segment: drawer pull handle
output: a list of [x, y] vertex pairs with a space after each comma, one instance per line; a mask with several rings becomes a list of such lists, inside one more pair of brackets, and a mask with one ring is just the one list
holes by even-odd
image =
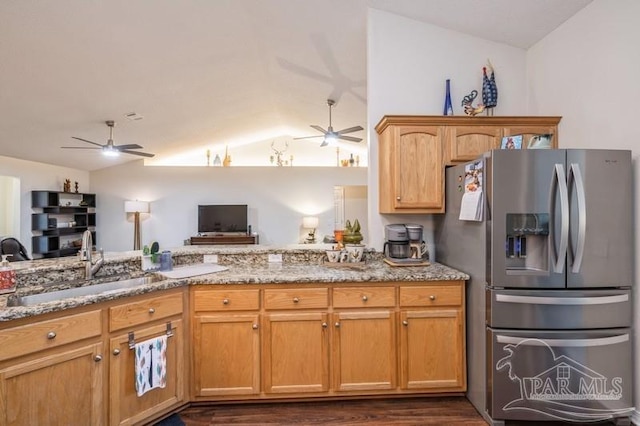
[[336, 328], [339, 328], [340, 327], [340, 323], [338, 322], [337, 322], [334, 324]]
[[55, 339], [56, 335], [56, 333], [52, 331], [47, 334], [47, 339], [51, 340]]
[[300, 299], [298, 297], [294, 297], [293, 300], [294, 303], [299, 303]]
[[229, 299], [225, 299], [227, 298], [223, 299], [222, 303], [225, 305], [228, 305], [229, 303]]
[[407, 320], [403, 320], [402, 323], [404, 326], [408, 326], [408, 322]]
[[120, 353], [120, 349], [117, 348], [113, 350], [113, 354], [114, 356], [118, 356]]
[[365, 295], [366, 296], [362, 296], [362, 300], [363, 302], [367, 302], [368, 301], [368, 297]]
[[149, 314], [153, 314], [155, 313], [155, 309], [153, 308], [149, 308]]
[[434, 299], [435, 301], [436, 297], [435, 295], [431, 295], [430, 294], [429, 299], [433, 301]]
[[255, 324], [255, 322], [252, 326], [253, 329], [256, 330], [258, 329], [258, 324]]
[[97, 362], [98, 362], [102, 361], [102, 357], [101, 355], [97, 355], [94, 357], [94, 361]]
[[323, 322], [322, 325], [322, 327], [326, 329], [328, 326], [329, 325], [325, 322]]

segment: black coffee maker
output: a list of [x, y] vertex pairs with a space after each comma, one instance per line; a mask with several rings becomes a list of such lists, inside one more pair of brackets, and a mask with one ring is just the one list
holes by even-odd
[[383, 249], [383, 252], [386, 257], [391, 260], [407, 259], [411, 258], [411, 250], [409, 234], [407, 227], [403, 224], [391, 224], [385, 226], [385, 241]]

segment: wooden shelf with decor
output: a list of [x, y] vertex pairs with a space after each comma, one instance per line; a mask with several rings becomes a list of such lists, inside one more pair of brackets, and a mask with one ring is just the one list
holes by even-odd
[[95, 227], [96, 223], [96, 194], [47, 191], [37, 190], [31, 192], [32, 206], [32, 250], [33, 258], [55, 258], [75, 255], [79, 251], [82, 234], [87, 230], [92, 231], [92, 239], [95, 245], [96, 239]]

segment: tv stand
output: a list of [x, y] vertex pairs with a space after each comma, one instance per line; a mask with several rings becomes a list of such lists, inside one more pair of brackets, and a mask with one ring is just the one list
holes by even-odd
[[258, 236], [254, 235], [236, 234], [238, 235], [220, 235], [198, 236], [191, 237], [190, 240], [191, 245], [217, 245], [252, 244], [258, 244]]

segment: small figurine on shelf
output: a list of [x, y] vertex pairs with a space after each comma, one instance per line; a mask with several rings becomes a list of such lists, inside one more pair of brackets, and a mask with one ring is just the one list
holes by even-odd
[[75, 181], [74, 190], [75, 188], [75, 193], [79, 193], [79, 186], [77, 181]]
[[222, 163], [223, 165], [223, 167], [229, 167], [231, 163], [231, 157], [232, 156], [228, 155], [228, 148], [229, 147], [225, 146], [225, 156]]
[[[487, 115], [493, 116], [493, 110], [497, 105], [498, 97], [498, 93], [497, 86], [495, 80], [495, 75], [493, 67], [490, 61], [491, 60], [487, 60], [487, 67], [483, 67], [483, 80], [482, 95], [483, 103], [486, 109]], [[487, 70], [489, 71], [489, 75], [487, 75]]]
[[483, 104], [478, 104], [478, 107], [473, 107], [472, 102], [474, 101], [478, 94], [477, 90], [472, 90], [470, 94], [466, 95], [463, 99], [462, 104], [461, 104], [464, 110], [465, 114], [470, 116], [474, 116], [484, 111], [485, 107]]
[[63, 192], [71, 192], [71, 183], [70, 179], [65, 179], [63, 186]]

